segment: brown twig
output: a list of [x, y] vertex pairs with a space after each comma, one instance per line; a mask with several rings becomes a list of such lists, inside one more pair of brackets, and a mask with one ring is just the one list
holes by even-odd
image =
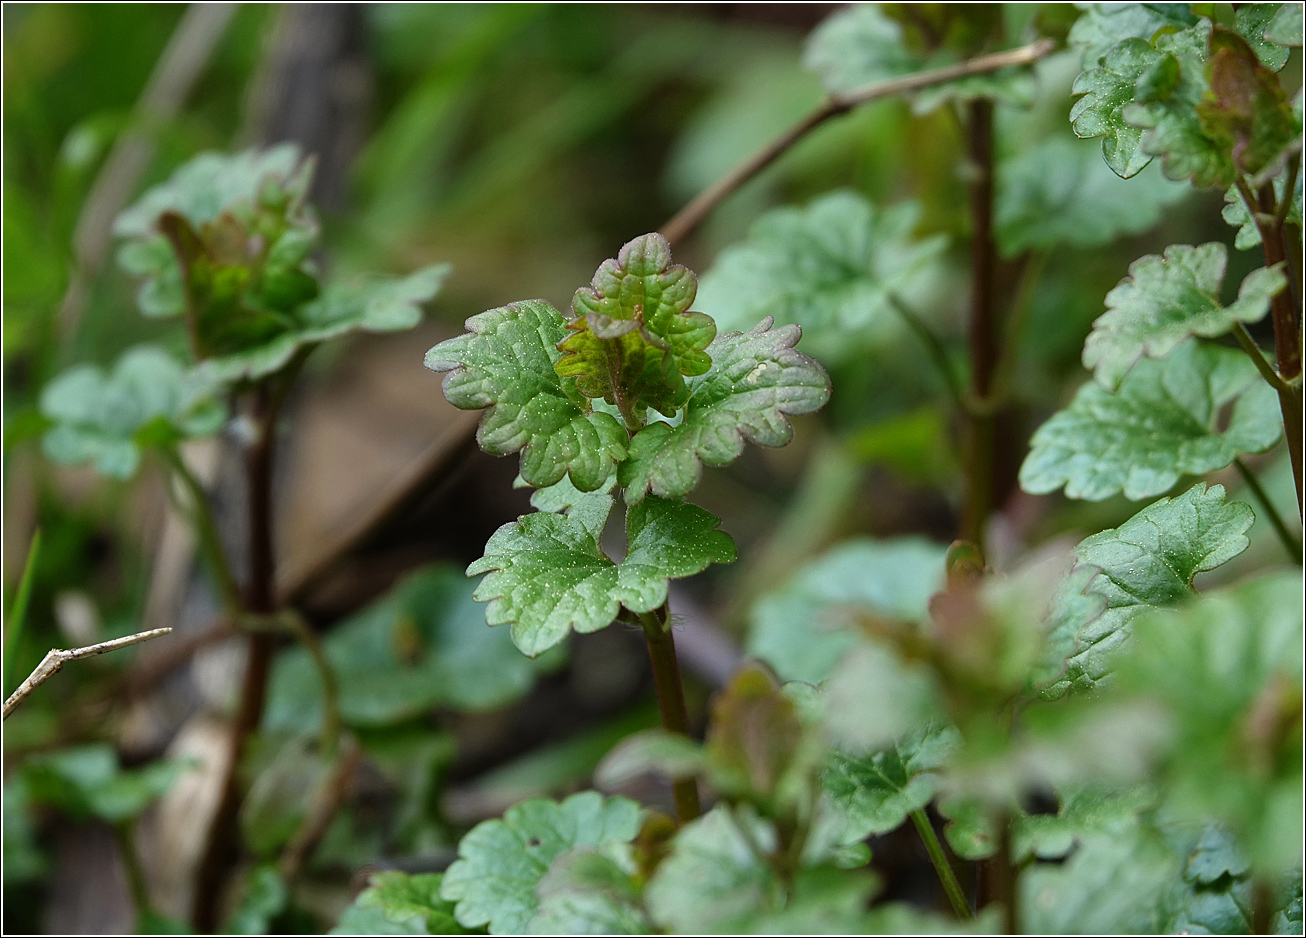
[[1030, 64], [1049, 54], [1056, 46], [1051, 40], [1044, 39], [1017, 49], [978, 57], [956, 65], [897, 78], [828, 97], [813, 111], [737, 167], [715, 182], [689, 203], [661, 228], [661, 234], [674, 246], [698, 226], [709, 213], [728, 196], [770, 165], [794, 145], [826, 121], [844, 114], [863, 104], [883, 98], [904, 94], [960, 78], [992, 72], [1008, 67]]
[[188, 7], [156, 65], [136, 105], [130, 126], [119, 136], [94, 181], [77, 220], [73, 238], [75, 264], [56, 318], [60, 335], [66, 340], [75, 334], [91, 283], [105, 260], [111, 242], [113, 220], [126, 205], [155, 152], [154, 133], [178, 113], [227, 28], [239, 4], [231, 3], [193, 3]]
[[70, 650], [51, 649], [33, 671], [3, 704], [3, 719], [7, 719], [18, 705], [38, 687], [61, 670], [64, 664], [70, 661], [94, 657], [105, 653], [134, 645], [172, 632], [172, 628], [166, 627], [142, 632], [132, 635]]

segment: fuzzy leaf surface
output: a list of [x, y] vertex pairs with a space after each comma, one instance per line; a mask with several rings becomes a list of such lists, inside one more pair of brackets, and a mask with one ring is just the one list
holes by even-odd
[[547, 799], [532, 799], [510, 808], [501, 819], [485, 820], [470, 831], [459, 843], [459, 858], [444, 874], [440, 897], [456, 904], [455, 915], [459, 924], [468, 929], [488, 925], [491, 934], [520, 934], [526, 932], [540, 905], [535, 889], [556, 857], [577, 846], [604, 847], [629, 843], [639, 831], [640, 809], [636, 803], [622, 797], [604, 798], [595, 792], [581, 792], [560, 803]]
[[1107, 312], [1096, 320], [1084, 346], [1083, 362], [1103, 387], [1114, 389], [1140, 356], [1163, 359], [1188, 336], [1215, 337], [1228, 332], [1238, 322], [1256, 322], [1268, 312], [1271, 299], [1286, 286], [1286, 279], [1279, 267], [1256, 269], [1242, 281], [1237, 300], [1225, 307], [1219, 302], [1227, 264], [1227, 249], [1222, 243], [1212, 242], [1198, 246], [1172, 245], [1161, 255], [1147, 255], [1130, 264], [1129, 275], [1106, 295]]
[[435, 346], [426, 353], [425, 365], [436, 372], [448, 372], [443, 384], [445, 395], [454, 406], [464, 409], [489, 408], [480, 423], [477, 439], [482, 450], [497, 456], [521, 451], [521, 477], [536, 488], [555, 484], [566, 474], [580, 491], [594, 491], [606, 482], [625, 453], [626, 432], [611, 414], [584, 410], [573, 397], [575, 382], [559, 377], [553, 368], [559, 357], [557, 346], [566, 332], [562, 315], [546, 302], [537, 300], [515, 303], [470, 317], [466, 324], [468, 332]]
[[1043, 692], [1053, 698], [1072, 690], [1089, 691], [1108, 674], [1118, 648], [1129, 638], [1129, 622], [1147, 609], [1174, 605], [1194, 596], [1193, 580], [1197, 574], [1212, 570], [1242, 553], [1248, 547], [1247, 533], [1255, 519], [1250, 507], [1240, 502], [1227, 501], [1223, 486], [1198, 483], [1181, 495], [1157, 500], [1120, 526], [1089, 537], [1076, 547], [1077, 562], [1095, 572], [1083, 592], [1101, 596], [1106, 607], [1084, 621], [1068, 618], [1058, 628], [1073, 645], [1063, 676]]
[[836, 752], [822, 774], [822, 788], [847, 820], [846, 840], [856, 840], [895, 829], [914, 811], [922, 808], [932, 800], [940, 788], [941, 780], [938, 770], [945, 767], [951, 754], [960, 746], [960, 738], [955, 728], [938, 722], [913, 732], [890, 747], [862, 756], [850, 756]]
[[794, 349], [802, 332], [794, 325], [772, 330], [769, 316], [748, 333], [722, 332], [708, 349], [714, 363], [710, 373], [691, 382], [692, 390], [681, 422], [675, 427], [658, 421], [641, 429], [629, 443], [629, 458], [621, 465], [619, 477], [628, 503], [637, 503], [648, 492], [667, 497], [684, 496], [699, 483], [702, 463], [717, 467], [731, 464], [742, 452], [745, 440], [764, 446], [784, 446], [793, 436], [788, 416], [813, 412], [825, 404], [831, 392], [829, 377], [819, 363]]
[[213, 434], [225, 420], [226, 410], [216, 399], [214, 384], [192, 370], [185, 369], [160, 347], [142, 346], [125, 352], [108, 375], [96, 366], [83, 364], [64, 372], [43, 389], [40, 400], [41, 413], [55, 425], [44, 435], [44, 450], [51, 459], [64, 464], [93, 463], [100, 474], [120, 479], [131, 479], [139, 465], [141, 450], [151, 445], [170, 445], [183, 438]]
[[[1031, 494], [1043, 494], [1064, 486], [1067, 497], [1098, 501], [1120, 492], [1135, 501], [1163, 493], [1185, 474], [1199, 475], [1225, 467], [1240, 453], [1262, 452], [1274, 445], [1281, 433], [1274, 393], [1241, 350], [1200, 344], [1190, 339], [1161, 361], [1143, 357], [1112, 393], [1091, 381], [1082, 386], [1068, 407], [1054, 415], [1036, 431], [1020, 473], [1020, 485]], [[1216, 428], [1223, 408], [1233, 402], [1227, 429]]]
[[[713, 563], [733, 562], [736, 550], [729, 536], [715, 529], [721, 521], [699, 507], [651, 497], [629, 508], [627, 515], [628, 554], [618, 566], [597, 546], [602, 527], [597, 512], [577, 515], [575, 507], [566, 515], [543, 512], [527, 515], [498, 529], [486, 545], [485, 556], [468, 567], [468, 576], [489, 573], [473, 594], [478, 601], [489, 601], [485, 620], [491, 625], [511, 623], [512, 640], [523, 653], [533, 657], [561, 641], [571, 629], [582, 633], [600, 630], [615, 620], [622, 606], [638, 613], [652, 611], [666, 600], [668, 579], [694, 575]], [[609, 508], [612, 498], [600, 496]]]
[[1161, 60], [1161, 55], [1145, 39], [1131, 38], [1110, 47], [1098, 65], [1083, 72], [1073, 81], [1072, 92], [1083, 96], [1071, 107], [1070, 119], [1075, 134], [1081, 138], [1103, 137], [1102, 152], [1107, 165], [1119, 176], [1127, 179], [1137, 174], [1151, 161], [1152, 156], [1141, 149], [1142, 130], [1124, 121], [1124, 109], [1135, 101], [1135, 86], [1141, 76]]
[[712, 363], [705, 350], [715, 336], [717, 327], [709, 315], [688, 311], [698, 290], [695, 275], [682, 265], [672, 265], [670, 247], [662, 236], [655, 233], [638, 237], [622, 247], [617, 258], [605, 261], [594, 275], [591, 285], [578, 290], [573, 299], [574, 320], [567, 327], [570, 333], [558, 347], [565, 353], [555, 366], [560, 376], [577, 378], [577, 388], [584, 396], [645, 407], [652, 406], [668, 416], [674, 415], [688, 393], [682, 377], [706, 374]]
[[920, 206], [908, 202], [881, 211], [853, 191], [838, 191], [818, 198], [802, 208], [784, 207], [768, 212], [752, 225], [745, 243], [726, 249], [703, 279], [698, 301], [723, 330], [747, 330], [768, 315], [782, 326], [793, 324], [805, 330], [805, 348], [824, 361], [833, 362], [857, 353], [857, 345], [881, 339], [901, 327], [889, 296], [893, 294], [912, 304], [921, 300], [938, 276], [945, 239], [941, 236], [918, 238], [913, 234], [920, 220]]

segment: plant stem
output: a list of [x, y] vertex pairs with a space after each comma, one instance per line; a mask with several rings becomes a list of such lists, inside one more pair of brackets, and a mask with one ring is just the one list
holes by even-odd
[[8, 619], [8, 627], [4, 642], [3, 659], [3, 690], [7, 694], [13, 686], [18, 647], [23, 635], [27, 609], [29, 602], [41, 540], [41, 532], [38, 528], [33, 534], [23, 572]]
[[[664, 603], [659, 611], [638, 614], [645, 633], [653, 672], [663, 728], [669, 732], [689, 737], [688, 716], [669, 618], [668, 606]], [[690, 777], [673, 780], [673, 793], [677, 818], [682, 825], [700, 816], [700, 807], [696, 781]]]
[[229, 565], [214, 516], [203, 486], [191, 471], [175, 447], [166, 451], [166, 457], [186, 490], [191, 504], [191, 512], [198, 536], [200, 547], [211, 569], [224, 609], [228, 615], [234, 618], [239, 616], [242, 610], [238, 586]]
[[965, 897], [929, 820], [924, 810], [918, 809], [911, 813], [912, 820], [924, 843], [930, 858], [953, 910], [959, 919], [970, 920], [975, 917]]
[[964, 414], [968, 409], [961, 382], [954, 369], [942, 342], [917, 313], [896, 294], [891, 291], [888, 295], [890, 304], [926, 347], [931, 359], [942, 377], [949, 393], [958, 411]]
[[[1271, 314], [1273, 322], [1278, 376], [1290, 387], [1278, 391], [1286, 440], [1292, 466], [1300, 514], [1306, 509], [1303, 493], [1303, 408], [1301, 388], [1292, 387], [1302, 371], [1300, 340], [1300, 315], [1293, 287], [1283, 289], [1271, 299]], [[1260, 235], [1266, 266], [1271, 267], [1281, 263], [1290, 270], [1290, 280], [1296, 269], [1290, 267], [1285, 232], [1287, 226], [1281, 222], [1272, 183], [1263, 186], [1258, 194], [1254, 194], [1243, 177], [1237, 177], [1236, 186]], [[1293, 193], [1286, 191], [1283, 198], [1291, 199]]]
[[999, 837], [998, 851], [993, 860], [994, 886], [995, 898], [1002, 904], [1004, 930], [1005, 934], [1014, 935], [1020, 933], [1016, 900], [1016, 870], [1012, 860], [1011, 815], [1004, 810], [997, 818]]
[[1293, 537], [1286, 524], [1255, 475], [1241, 458], [1235, 458], [1234, 463], [1244, 480], [1263, 509], [1265, 516], [1272, 526], [1292, 560], [1298, 565], [1302, 566], [1302, 545]]
[[966, 486], [959, 537], [982, 546], [985, 523], [995, 503], [995, 445], [997, 414], [990, 401], [998, 360], [1000, 330], [994, 292], [996, 254], [992, 228], [994, 183], [993, 102], [982, 98], [971, 101], [966, 108], [967, 153], [972, 173], [970, 186], [971, 242], [971, 314], [969, 327], [970, 399], [974, 405], [968, 414], [966, 437]]
[[[192, 918], [196, 929], [209, 933], [216, 928], [221, 896], [230, 871], [239, 857], [239, 798], [238, 771], [248, 737], [257, 730], [263, 712], [274, 639], [269, 633], [259, 632], [249, 635], [246, 665], [237, 711], [233, 720], [226, 769], [218, 805], [199, 865]], [[253, 393], [253, 406], [259, 433], [245, 454], [248, 497], [248, 574], [243, 593], [243, 605], [248, 612], [267, 615], [275, 610], [275, 572], [273, 548], [272, 486], [276, 423], [281, 395], [274, 396], [269, 381], [264, 381]]]
[[1267, 360], [1244, 325], [1240, 322], [1235, 322], [1232, 332], [1241, 347], [1251, 359], [1266, 382], [1278, 392], [1291, 391], [1291, 386], [1287, 385]]
[[135, 821], [130, 819], [113, 825], [123, 866], [126, 873], [130, 892], [137, 917], [137, 930], [144, 924], [140, 919], [152, 911], [146, 879], [136, 848], [134, 835]]
[[1030, 64], [1050, 53], [1056, 46], [1051, 40], [1044, 39], [1017, 49], [978, 57], [956, 65], [872, 84], [849, 92], [829, 96], [813, 111], [702, 192], [662, 227], [661, 233], [673, 246], [694, 230], [711, 211], [731, 194], [767, 167], [807, 135], [828, 120], [846, 113], [863, 104], [883, 98], [907, 93], [963, 77], [992, 72], [1006, 67]]

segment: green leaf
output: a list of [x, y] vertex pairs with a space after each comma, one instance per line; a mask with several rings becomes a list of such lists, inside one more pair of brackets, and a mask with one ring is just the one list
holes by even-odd
[[[763, 910], [748, 924], [748, 933], [773, 935], [844, 934], [902, 934], [904, 930], [891, 928], [881, 932], [873, 926], [873, 912], [867, 912], [871, 897], [880, 890], [880, 879], [869, 871], [851, 871], [828, 866], [800, 869], [795, 873], [791, 890], [783, 908], [775, 911]], [[935, 928], [925, 927], [925, 933], [933, 932]]]
[[557, 857], [536, 887], [540, 910], [530, 922], [529, 929], [532, 934], [592, 934], [596, 935], [647, 934], [651, 929], [642, 907], [639, 890], [630, 873], [610, 857], [590, 846], [575, 848]]
[[980, 802], [972, 798], [961, 796], [950, 796], [940, 800], [938, 808], [940, 815], [947, 820], [944, 829], [944, 835], [953, 851], [961, 858], [969, 860], [979, 860], [993, 855], [998, 845], [998, 836], [990, 814]]
[[1085, 10], [1074, 23], [1067, 37], [1067, 44], [1082, 47], [1084, 65], [1090, 67], [1098, 64], [1100, 60], [1115, 44], [1128, 39], [1138, 39], [1152, 41], [1160, 30], [1167, 28], [1186, 29], [1198, 21], [1186, 3], [1090, 3], [1079, 5]]
[[1046, 250], [1063, 244], [1075, 247], [1093, 247], [1111, 242], [1122, 235], [1139, 234], [1155, 225], [1165, 207], [1186, 197], [1189, 187], [1163, 179], [1158, 169], [1143, 173], [1126, 183], [1099, 158], [1095, 147], [1054, 136], [1032, 147], [1014, 159], [1001, 162], [998, 171], [998, 193], [995, 224], [1001, 252], [1009, 257], [1031, 248]]
[[1135, 38], [1123, 41], [1109, 48], [1099, 66], [1082, 72], [1073, 82], [1072, 92], [1083, 96], [1076, 101], [1069, 114], [1074, 133], [1081, 138], [1103, 137], [1102, 153], [1107, 165], [1119, 176], [1127, 179], [1139, 173], [1153, 158], [1141, 149], [1142, 131], [1124, 120], [1124, 109], [1135, 101], [1135, 83], [1160, 60], [1161, 56], [1147, 40]]
[[1172, 245], [1162, 255], [1147, 255], [1130, 264], [1129, 275], [1106, 295], [1107, 312], [1097, 319], [1083, 349], [1083, 363], [1106, 389], [1115, 388], [1140, 356], [1163, 359], [1188, 336], [1215, 337], [1227, 333], [1237, 322], [1256, 322], [1268, 312], [1271, 299], [1287, 285], [1280, 267], [1256, 269], [1242, 281], [1237, 300], [1228, 306], [1221, 305], [1220, 296], [1227, 264], [1227, 248], [1217, 241], [1198, 246]]
[[1303, 43], [1303, 8], [1301, 3], [1289, 2], [1281, 5], [1261, 35], [1274, 44], [1291, 47], [1300, 47]]
[[850, 617], [858, 610], [909, 621], [926, 621], [928, 599], [943, 586], [945, 548], [922, 539], [912, 537], [878, 541], [863, 538], [841, 544], [797, 573], [785, 586], [760, 598], [751, 611], [747, 652], [768, 664], [782, 680], [815, 683], [825, 680], [856, 641], [855, 632], [848, 628]]
[[931, 675], [919, 663], [907, 661], [888, 645], [862, 641], [847, 651], [823, 688], [826, 707], [826, 723], [833, 745], [846, 753], [865, 753], [885, 748], [914, 730], [939, 718], [938, 704]]
[[740, 827], [744, 829], [763, 852], [775, 849], [775, 830], [748, 811], [718, 805], [704, 816], [683, 826], [673, 840], [671, 853], [660, 865], [645, 889], [645, 901], [651, 918], [659, 926], [686, 934], [731, 933], [761, 910], [778, 908], [784, 897], [779, 883], [754, 852]]
[[180, 439], [215, 433], [226, 418], [225, 408], [215, 399], [213, 385], [195, 372], [186, 370], [159, 347], [139, 346], [124, 353], [108, 376], [93, 365], [79, 365], [63, 373], [43, 389], [40, 402], [41, 413], [54, 424], [42, 440], [46, 454], [57, 463], [74, 464], [93, 462], [100, 474], [124, 480], [133, 477], [140, 463], [141, 449], [153, 445], [170, 446]]
[[319, 749], [314, 740], [305, 735], [276, 735], [269, 733], [259, 737], [257, 746], [252, 752], [244, 769], [254, 778], [240, 807], [240, 825], [245, 844], [260, 858], [271, 859], [294, 836], [332, 770], [331, 761]]
[[606, 482], [625, 453], [626, 434], [620, 423], [606, 412], [587, 412], [572, 397], [574, 382], [559, 377], [553, 368], [560, 356], [556, 346], [566, 333], [562, 315], [545, 301], [518, 302], [468, 318], [466, 334], [438, 344], [426, 353], [425, 366], [437, 372], [449, 372], [443, 383], [444, 394], [454, 406], [464, 409], [490, 408], [481, 420], [477, 438], [480, 448], [493, 455], [507, 455], [521, 450], [521, 475], [528, 484], [539, 487], [553, 485], [566, 474], [580, 491], [594, 491]]
[[1257, 870], [1282, 870], [1301, 859], [1301, 720], [1303, 616], [1300, 573], [1287, 572], [1255, 579], [1168, 610], [1153, 610], [1134, 619], [1132, 653], [1121, 657], [1117, 671], [1120, 690], [1162, 704], [1169, 736], [1159, 775], [1168, 783], [1169, 802], [1178, 816], [1204, 822], [1214, 819], [1227, 824]]
[[90, 816], [115, 824], [136, 817], [167, 791], [188, 767], [187, 763], [176, 760], [163, 760], [150, 763], [138, 769], [125, 770], [120, 767], [116, 751], [109, 744], [97, 743], [32, 757], [22, 766], [29, 797], [34, 801], [55, 804], [75, 817], [84, 818]]
[[788, 416], [809, 413], [822, 407], [830, 395], [830, 379], [818, 362], [793, 349], [802, 333], [793, 325], [772, 330], [769, 316], [748, 333], [722, 332], [708, 349], [714, 363], [710, 373], [691, 382], [692, 389], [681, 422], [675, 426], [657, 421], [639, 431], [629, 443], [629, 458], [621, 466], [618, 475], [628, 503], [638, 503], [648, 491], [666, 497], [684, 496], [698, 484], [702, 463], [717, 467], [731, 464], [742, 452], [745, 439], [764, 446], [784, 446], [793, 436]]
[[302, 349], [357, 331], [379, 333], [408, 330], [421, 322], [423, 304], [434, 298], [450, 270], [448, 264], [422, 268], [404, 278], [374, 277], [359, 282], [328, 285], [318, 297], [296, 309], [293, 326], [265, 343], [230, 354], [206, 359], [200, 366], [201, 372], [213, 380], [223, 382], [252, 381], [279, 371]]
[[[1067, 497], [1097, 501], [1123, 491], [1127, 498], [1138, 500], [1165, 492], [1184, 474], [1201, 475], [1227, 466], [1239, 453], [1260, 452], [1272, 447], [1281, 434], [1274, 393], [1241, 350], [1187, 341], [1162, 360], [1140, 359], [1113, 394], [1092, 381], [1082, 386], [1069, 406], [1056, 414], [1037, 430], [1020, 471], [1020, 486], [1037, 495], [1065, 486]], [[1233, 403], [1226, 429], [1218, 429], [1224, 406]]]
[[[1128, 639], [1130, 621], [1149, 608], [1173, 605], [1193, 597], [1195, 575], [1214, 569], [1243, 552], [1249, 544], [1246, 534], [1255, 520], [1252, 510], [1243, 503], [1226, 501], [1224, 486], [1197, 484], [1178, 497], [1158, 499], [1118, 528], [1108, 529], [1081, 542], [1075, 551], [1079, 562], [1095, 572], [1084, 591], [1105, 599], [1105, 608], [1078, 619], [1071, 617], [1062, 621], [1061, 630], [1074, 643], [1063, 674], [1042, 693], [1052, 698], [1072, 690], [1090, 690], [1108, 674], [1120, 645]], [[1082, 567], [1074, 577], [1082, 577]]]
[[[1248, 211], [1245, 203], [1236, 186], [1231, 186], [1226, 192], [1222, 217], [1232, 227], [1236, 228], [1235, 247], [1241, 250], [1257, 248], [1261, 245], [1260, 231]], [[1286, 215], [1287, 220], [1301, 228], [1303, 224], [1303, 180], [1306, 176], [1299, 172], [1296, 177], [1294, 193]], [[1273, 181], [1274, 190], [1276, 201], [1283, 199], [1286, 182], [1286, 173], [1280, 173]]]
[[1022, 927], [1034, 934], [1083, 934], [1157, 933], [1162, 930], [1161, 908], [1178, 868], [1175, 858], [1158, 839], [1139, 828], [1132, 836], [1096, 834], [1086, 836], [1081, 846], [1063, 864], [1037, 864], [1023, 871], [1016, 885]]
[[[1255, 53], [1262, 65], [1276, 72], [1283, 68], [1289, 58], [1289, 45], [1300, 45], [1302, 40], [1300, 4], [1294, 3], [1280, 4], [1266, 3], [1240, 5], [1234, 15], [1235, 30]], [[1288, 7], [1295, 7], [1297, 30], [1286, 34], [1287, 38], [1295, 39], [1295, 42], [1281, 42], [1266, 35], [1272, 24], [1280, 19], [1280, 14]]]
[[[438, 563], [411, 574], [386, 596], [334, 628], [322, 639], [325, 653], [337, 676], [339, 709], [344, 722], [353, 727], [384, 726], [408, 720], [441, 705], [472, 711], [493, 710], [518, 699], [532, 688], [538, 667], [519, 653], [505, 631], [487, 628], [483, 607], [472, 598], [473, 588], [457, 568]], [[272, 678], [264, 726], [272, 730], [303, 732], [321, 723], [322, 691], [317, 669], [307, 651], [297, 647], [278, 655]]]
[[[628, 508], [626, 523], [628, 548], [626, 557], [618, 566], [601, 551], [597, 542], [607, 510], [578, 516], [575, 507], [567, 516], [543, 512], [525, 516], [498, 529], [487, 544], [485, 556], [468, 567], [468, 576], [489, 573], [473, 594], [478, 601], [489, 601], [485, 620], [492, 625], [511, 623], [512, 640], [522, 652], [533, 657], [561, 641], [571, 629], [584, 633], [603, 629], [616, 618], [622, 606], [638, 614], [654, 610], [666, 600], [668, 579], [692, 576], [713, 563], [730, 563], [736, 556], [730, 536], [715, 530], [721, 521], [702, 509], [654, 497]], [[609, 508], [612, 498], [600, 495]]]
[[[1301, 124], [1278, 78], [1258, 60], [1256, 52], [1234, 31], [1217, 25], [1210, 38], [1211, 57], [1208, 67], [1209, 93], [1197, 106], [1197, 115], [1208, 137], [1230, 152], [1237, 168], [1250, 176], [1252, 185], [1259, 186], [1283, 169], [1288, 154], [1301, 149]], [[1266, 45], [1271, 51], [1283, 52], [1278, 46]], [[1233, 180], [1222, 178], [1221, 183], [1226, 184]]]
[[[958, 62], [958, 53], [945, 48], [929, 54], [915, 52], [904, 38], [902, 26], [874, 4], [858, 4], [829, 16], [811, 33], [804, 55], [804, 65], [821, 75], [826, 91], [833, 93], [852, 91], [867, 85], [910, 74], [939, 68]], [[1007, 68], [994, 73], [957, 79], [913, 94], [913, 111], [923, 114], [951, 101], [964, 101], [979, 97], [989, 98], [1025, 107], [1032, 102], [1034, 89], [1033, 78], [1025, 68]]]
[[287, 886], [272, 864], [262, 864], [252, 869], [243, 881], [241, 899], [223, 929], [224, 933], [264, 935], [272, 932], [272, 921], [286, 910], [289, 897]]
[[1056, 814], [1018, 815], [1013, 828], [1013, 857], [1016, 862], [1022, 862], [1031, 856], [1044, 860], [1056, 860], [1067, 856], [1088, 836], [1096, 834], [1115, 836], [1133, 836], [1141, 813], [1155, 807], [1156, 793], [1147, 787], [1117, 788], [1098, 785], [1083, 785], [1063, 794]]
[[373, 873], [368, 887], [361, 892], [342, 916], [332, 934], [416, 934], [433, 935], [470, 933], [454, 919], [454, 904], [439, 897], [443, 876], [437, 873], [411, 874], [393, 870]]
[[806, 348], [828, 363], [856, 355], [861, 346], [895, 334], [902, 326], [889, 298], [893, 294], [916, 306], [936, 284], [946, 239], [942, 236], [915, 237], [921, 214], [918, 204], [905, 203], [879, 211], [860, 195], [845, 189], [820, 197], [803, 208], [785, 207], [772, 210], [753, 223], [745, 243], [726, 249], [703, 278], [698, 305], [713, 316], [720, 330], [746, 330], [768, 315], [782, 325], [799, 325], [806, 332]]
[[576, 319], [567, 326], [571, 334], [558, 345], [564, 354], [555, 367], [560, 376], [577, 378], [576, 389], [589, 398], [601, 398], [638, 417], [649, 405], [672, 417], [689, 395], [682, 376], [705, 375], [712, 363], [705, 349], [716, 335], [716, 325], [708, 315], [688, 311], [698, 288], [694, 274], [682, 265], [671, 265], [670, 247], [662, 236], [655, 233], [639, 237], [624, 245], [616, 258], [602, 263], [589, 286], [576, 291], [572, 306]]
[[535, 889], [554, 860], [566, 851], [577, 846], [603, 847], [629, 843], [639, 831], [640, 807], [632, 801], [617, 797], [605, 799], [596, 792], [581, 792], [560, 803], [546, 799], [535, 799], [515, 805], [500, 819], [486, 820], [471, 830], [459, 843], [459, 859], [445, 872], [439, 897], [456, 904], [456, 921], [470, 929], [488, 924], [492, 934], [524, 933], [539, 907]]
[[655, 728], [635, 734], [624, 739], [607, 754], [594, 773], [595, 785], [605, 789], [614, 789], [641, 775], [656, 772], [669, 779], [674, 779], [699, 774], [705, 769], [705, 753], [701, 744], [683, 735]]
[[822, 788], [847, 820], [846, 840], [852, 841], [896, 829], [914, 811], [925, 807], [940, 789], [941, 779], [938, 771], [946, 766], [950, 756], [960, 744], [960, 737], [955, 728], [938, 722], [913, 732], [888, 748], [859, 757], [835, 753], [822, 774]]

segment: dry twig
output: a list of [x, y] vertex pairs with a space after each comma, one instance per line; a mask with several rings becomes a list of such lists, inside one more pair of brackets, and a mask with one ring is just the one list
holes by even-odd
[[166, 627], [138, 633], [124, 637], [70, 650], [51, 649], [34, 670], [4, 703], [2, 719], [7, 719], [20, 703], [38, 687], [59, 671], [66, 662], [92, 657], [147, 641], [172, 632], [172, 628]]

